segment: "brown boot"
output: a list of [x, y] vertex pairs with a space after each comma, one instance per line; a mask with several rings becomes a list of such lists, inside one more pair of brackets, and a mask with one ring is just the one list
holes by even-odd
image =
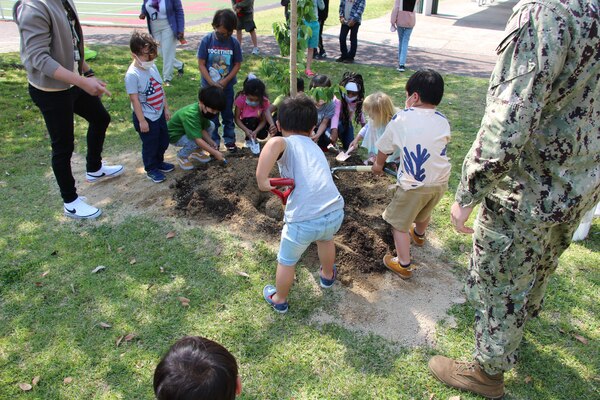
[[495, 375], [488, 375], [477, 362], [459, 362], [449, 358], [437, 355], [431, 358], [429, 362], [429, 368], [436, 378], [442, 382], [450, 386], [478, 394], [490, 399], [498, 399], [503, 397], [504, 393], [504, 384], [503, 373]]

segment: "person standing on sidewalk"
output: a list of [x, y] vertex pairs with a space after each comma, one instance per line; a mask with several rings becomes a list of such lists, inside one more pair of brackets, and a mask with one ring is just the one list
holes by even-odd
[[236, 33], [237, 39], [242, 47], [242, 29], [249, 33], [250, 35], [253, 46], [252, 55], [258, 55], [259, 53], [256, 31], [256, 26], [253, 18], [254, 4], [254, 0], [232, 0], [232, 7], [237, 16], [237, 24]]
[[395, 4], [391, 16], [391, 31], [397, 31], [399, 44], [398, 45], [398, 65], [397, 70], [400, 72], [404, 72], [406, 63], [409, 40], [416, 22], [416, 16], [414, 11], [416, 4], [416, 0], [395, 0]]
[[64, 214], [69, 217], [80, 219], [93, 219], [101, 215], [101, 210], [86, 203], [84, 198], [78, 196], [71, 167], [71, 159], [74, 149], [74, 113], [88, 121], [87, 139], [86, 178], [90, 183], [121, 175], [125, 169], [120, 165], [103, 165], [101, 155], [110, 117], [99, 98], [104, 94], [111, 95], [104, 82], [96, 78], [93, 71], [84, 59], [84, 43], [83, 34], [74, 3], [70, 0], [24, 0], [16, 3], [13, 9], [13, 19], [18, 25], [21, 42], [21, 60], [27, 72], [30, 96], [43, 115], [51, 141], [52, 153], [52, 166], [64, 204]]
[[[341, 56], [335, 62], [353, 63], [357, 48], [357, 36], [361, 21], [362, 15], [366, 5], [366, 0], [340, 0], [339, 12], [339, 16], [341, 24], [339, 39]], [[349, 32], [350, 34], [350, 51], [348, 51], [347, 44], [347, 37]]]
[[[496, 49], [499, 55], [488, 89], [486, 110], [479, 133], [464, 161], [461, 179], [451, 211], [452, 224], [459, 233], [473, 234], [473, 249], [465, 291], [475, 310], [475, 343], [474, 362], [460, 362], [441, 356], [434, 356], [428, 367], [437, 378], [448, 385], [496, 399], [504, 395], [504, 373], [514, 367], [525, 324], [539, 313], [550, 276], [557, 268], [559, 256], [570, 246], [572, 236], [583, 214], [599, 201], [600, 195], [600, 142], [598, 138], [600, 114], [600, 38], [597, 33], [600, 12], [597, 1], [532, 0], [518, 2], [506, 28], [507, 36]], [[481, 206], [473, 229], [464, 226], [476, 204]]]
[[174, 69], [178, 70], [178, 76], [182, 76], [184, 72], [184, 63], [176, 58], [176, 52], [177, 40], [185, 44], [184, 34], [185, 22], [184, 11], [180, 0], [144, 0], [139, 18], [147, 20], [149, 33], [159, 42], [159, 50], [163, 60], [163, 64], [162, 75], [166, 86], [169, 86], [173, 78]]

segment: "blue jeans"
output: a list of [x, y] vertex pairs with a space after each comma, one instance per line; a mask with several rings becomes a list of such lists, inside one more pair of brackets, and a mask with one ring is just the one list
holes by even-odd
[[169, 145], [169, 135], [164, 111], [157, 121], [152, 121], [146, 118], [149, 126], [149, 131], [144, 133], [140, 131], [139, 122], [134, 112], [133, 114], [133, 120], [134, 128], [138, 133], [142, 142], [142, 158], [145, 170], [148, 172], [159, 168], [160, 164], [164, 161], [164, 154]]
[[344, 209], [338, 209], [315, 219], [299, 222], [286, 223], [283, 228], [281, 236], [280, 248], [277, 259], [280, 264], [288, 266], [294, 266], [311, 243], [318, 241], [328, 241], [333, 239], [333, 235], [340, 229], [344, 216]]
[[406, 65], [406, 61], [408, 48], [408, 45], [413, 28], [407, 28], [397, 27], [398, 39], [399, 39], [398, 52], [398, 59], [399, 65]]
[[[184, 134], [174, 145], [182, 148], [177, 152], [178, 157], [183, 158], [188, 158], [191, 153], [195, 151], [199, 148], [195, 141], [196, 140], [191, 139]], [[210, 126], [206, 130], [208, 134], [212, 136], [214, 132], [215, 128], [214, 122], [210, 121]]]
[[344, 150], [347, 150], [350, 145], [354, 139], [354, 127], [351, 120], [347, 128], [345, 123], [339, 121], [338, 128], [338, 136], [342, 143]]
[[[235, 133], [234, 116], [233, 111], [234, 93], [233, 84], [229, 84], [223, 89], [226, 99], [225, 109], [220, 114], [223, 126], [223, 138], [226, 146], [229, 145], [235, 145], [236, 138]], [[211, 135], [214, 142], [219, 146], [221, 139], [219, 135], [218, 128], [222, 125], [219, 121], [219, 114], [217, 114], [214, 119], [210, 120], [214, 123], [215, 127]]]

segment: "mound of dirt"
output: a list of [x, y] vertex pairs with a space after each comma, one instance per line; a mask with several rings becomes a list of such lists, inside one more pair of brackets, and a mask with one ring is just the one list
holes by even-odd
[[[208, 215], [220, 221], [235, 224], [244, 232], [260, 235], [264, 239], [270, 241], [278, 241], [282, 225], [283, 210], [280, 200], [272, 193], [259, 191], [256, 183], [255, 172], [258, 158], [254, 156], [245, 148], [229, 158], [227, 167], [220, 166], [213, 162], [205, 164], [177, 181], [174, 196], [178, 209], [189, 218], [205, 219]], [[346, 282], [352, 281], [355, 272], [362, 273], [383, 272], [382, 257], [393, 249], [393, 239], [389, 227], [381, 217], [382, 212], [389, 201], [391, 194], [388, 189], [393, 180], [388, 176], [377, 177], [367, 172], [336, 172], [335, 177], [336, 184], [345, 201], [345, 217], [343, 225], [335, 238], [337, 246], [337, 262]], [[347, 165], [361, 165], [361, 159], [355, 155], [342, 164]], [[332, 167], [343, 165], [327, 155]], [[279, 173], [275, 167], [270, 176], [277, 177]]]

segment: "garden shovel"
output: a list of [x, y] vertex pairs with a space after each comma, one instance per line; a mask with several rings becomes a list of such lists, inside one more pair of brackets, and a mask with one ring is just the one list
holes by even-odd
[[[331, 173], [333, 174], [336, 172], [371, 172], [372, 170], [372, 166], [368, 165], [370, 166], [358, 165], [360, 166], [347, 166], [335, 167], [331, 169]], [[383, 171], [387, 174], [396, 177], [397, 173], [394, 171], [388, 168], [384, 168]]]
[[350, 156], [350, 154], [355, 148], [353, 144], [352, 145], [351, 144], [346, 152], [341, 152], [336, 156], [336, 160], [341, 162], [346, 161]]
[[251, 139], [251, 142], [250, 149], [253, 154], [256, 155], [260, 154], [260, 145], [255, 139]]
[[287, 187], [287, 189], [283, 192], [277, 189], [272, 189], [271, 192], [278, 196], [281, 200], [284, 207], [287, 203], [287, 199], [294, 189], [295, 185], [294, 180], [290, 178], [271, 178], [269, 181], [270, 185], [276, 187]]

